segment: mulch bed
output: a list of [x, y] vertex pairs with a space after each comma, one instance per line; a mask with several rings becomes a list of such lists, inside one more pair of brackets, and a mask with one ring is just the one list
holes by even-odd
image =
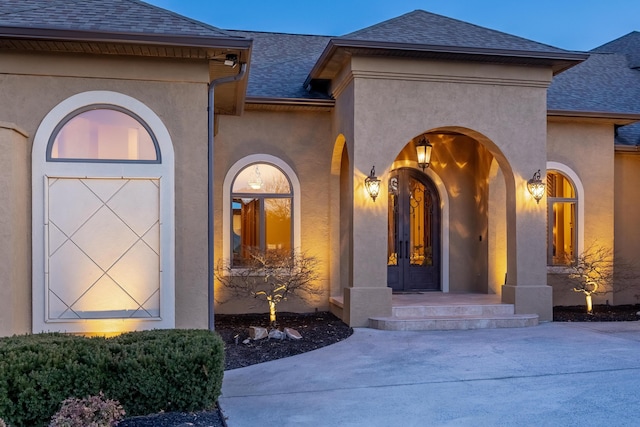
[[615, 306], [605, 305], [593, 305], [593, 314], [587, 314], [585, 305], [577, 306], [559, 306], [553, 308], [553, 320], [560, 322], [600, 322], [623, 321], [635, 321], [640, 320], [640, 304], [634, 305], [619, 305]]

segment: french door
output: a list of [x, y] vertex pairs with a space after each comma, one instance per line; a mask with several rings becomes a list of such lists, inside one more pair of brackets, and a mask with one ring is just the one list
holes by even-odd
[[394, 292], [435, 291], [441, 290], [440, 254], [441, 250], [440, 233], [440, 201], [435, 186], [426, 175], [415, 169], [403, 168], [392, 172], [389, 183], [388, 232], [388, 285]]

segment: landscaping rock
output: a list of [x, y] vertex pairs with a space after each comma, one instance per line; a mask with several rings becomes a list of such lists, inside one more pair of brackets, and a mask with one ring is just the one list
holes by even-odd
[[302, 335], [296, 330], [292, 328], [284, 328], [284, 332], [288, 338], [294, 340], [298, 340], [302, 339]]
[[286, 334], [278, 329], [274, 329], [270, 331], [268, 335], [270, 339], [274, 339], [283, 340], [286, 336]]
[[251, 339], [255, 340], [259, 340], [267, 337], [268, 335], [269, 337], [268, 332], [266, 328], [260, 327], [250, 326], [249, 329], [249, 334]]

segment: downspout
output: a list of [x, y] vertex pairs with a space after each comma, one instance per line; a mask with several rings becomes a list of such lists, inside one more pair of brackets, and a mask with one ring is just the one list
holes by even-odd
[[215, 330], [214, 315], [214, 267], [213, 263], [214, 257], [214, 243], [213, 238], [214, 220], [213, 209], [214, 205], [213, 201], [214, 195], [213, 177], [214, 161], [214, 90], [217, 85], [233, 82], [240, 80], [246, 75], [246, 63], [242, 63], [240, 69], [239, 73], [233, 76], [228, 76], [217, 79], [210, 82], [208, 90], [208, 329], [212, 331]]

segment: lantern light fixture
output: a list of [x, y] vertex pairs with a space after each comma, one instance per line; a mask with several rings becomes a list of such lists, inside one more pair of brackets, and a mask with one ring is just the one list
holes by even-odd
[[375, 175], [375, 167], [373, 165], [369, 176], [365, 179], [364, 184], [367, 192], [374, 202], [379, 194], [381, 181]]
[[428, 168], [430, 163], [432, 150], [433, 146], [423, 135], [420, 140], [415, 144], [417, 154], [418, 164], [424, 172], [426, 168]]
[[545, 185], [542, 181], [540, 171], [539, 169], [533, 176], [529, 181], [528, 179], [527, 186], [528, 190], [538, 204], [544, 195], [545, 189]]

